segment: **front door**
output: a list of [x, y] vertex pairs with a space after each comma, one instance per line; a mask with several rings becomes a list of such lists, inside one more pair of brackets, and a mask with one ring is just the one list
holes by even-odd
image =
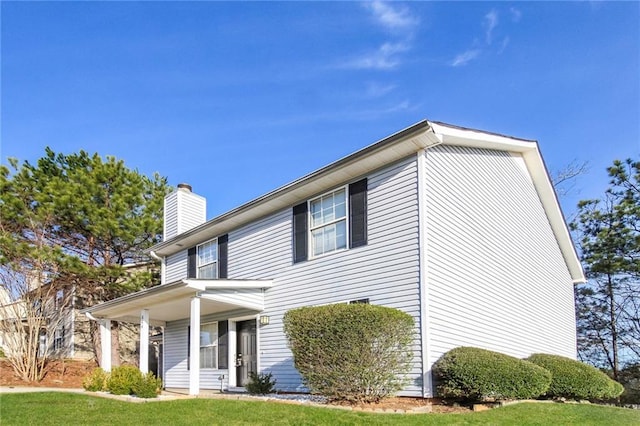
[[238, 386], [245, 386], [249, 380], [251, 372], [257, 372], [257, 348], [256, 319], [238, 322], [236, 327], [237, 335], [237, 343], [236, 366], [237, 382]]

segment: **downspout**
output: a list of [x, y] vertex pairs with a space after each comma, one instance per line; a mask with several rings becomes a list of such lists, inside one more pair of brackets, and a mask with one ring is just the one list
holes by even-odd
[[165, 284], [165, 272], [166, 266], [165, 257], [161, 257], [157, 255], [154, 251], [150, 251], [149, 253], [152, 258], [160, 262], [161, 264], [161, 284]]
[[428, 235], [426, 227], [427, 223], [426, 187], [427, 185], [426, 179], [427, 167], [426, 163], [427, 149], [423, 149], [418, 152], [416, 161], [417, 165], [417, 184], [419, 243], [419, 284], [420, 318], [421, 356], [422, 384], [422, 397], [425, 398], [433, 397], [433, 383], [431, 369], [429, 362], [429, 342], [430, 338], [429, 327], [429, 306], [430, 306], [427, 275], [428, 261], [427, 243]]

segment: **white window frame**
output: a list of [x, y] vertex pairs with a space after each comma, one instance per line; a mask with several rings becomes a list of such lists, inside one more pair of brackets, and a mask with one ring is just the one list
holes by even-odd
[[54, 332], [53, 343], [53, 349], [57, 351], [63, 349], [65, 345], [65, 328], [63, 324], [57, 326]]
[[[345, 185], [319, 195], [307, 201], [307, 214], [308, 254], [309, 252], [308, 258], [310, 259], [322, 257], [330, 254], [346, 250], [349, 248], [349, 207], [350, 209], [348, 185]], [[316, 201], [326, 196], [340, 191], [344, 191], [345, 197], [345, 214], [344, 218], [336, 219], [330, 222], [324, 223], [322, 225], [313, 227], [312, 222], [312, 202]], [[339, 248], [316, 255], [314, 252], [314, 246], [313, 231], [324, 228], [342, 221], [344, 220], [345, 226], [345, 248]]]
[[[214, 321], [212, 322], [202, 323], [200, 326], [200, 337], [199, 348], [200, 368], [208, 370], [214, 370], [218, 369], [218, 357], [219, 346], [218, 342], [219, 336], [219, 328], [218, 321]], [[206, 345], [202, 345], [202, 334], [204, 326], [210, 326], [215, 324], [216, 331], [216, 336], [213, 342]], [[203, 362], [203, 354], [202, 352], [203, 348], [215, 348], [213, 358], [214, 367], [205, 367]]]
[[[205, 267], [210, 265], [215, 264], [215, 272], [216, 270], [215, 278], [208, 278], [211, 279], [215, 279], [219, 278], [219, 255], [217, 243], [217, 238], [213, 239], [197, 245], [196, 250], [196, 277], [201, 279], [205, 278], [201, 276], [201, 269]], [[209, 244], [213, 244], [216, 248], [216, 255], [214, 260], [206, 263], [201, 264], [200, 252], [200, 248]]]

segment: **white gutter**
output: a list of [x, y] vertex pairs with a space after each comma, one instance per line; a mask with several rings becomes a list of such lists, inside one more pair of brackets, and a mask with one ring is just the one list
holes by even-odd
[[90, 320], [100, 322], [103, 320], [98, 318], [97, 318], [90, 313], [91, 312], [86, 311], [85, 314]]
[[155, 251], [149, 251], [150, 256], [161, 263], [161, 284], [165, 284], [165, 274], [166, 264], [165, 257], [161, 257], [156, 254]]

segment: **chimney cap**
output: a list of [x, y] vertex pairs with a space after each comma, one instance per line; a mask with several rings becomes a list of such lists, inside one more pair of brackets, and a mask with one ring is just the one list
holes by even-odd
[[188, 192], [192, 192], [192, 186], [186, 183], [179, 183], [177, 186], [178, 190], [183, 190]]

